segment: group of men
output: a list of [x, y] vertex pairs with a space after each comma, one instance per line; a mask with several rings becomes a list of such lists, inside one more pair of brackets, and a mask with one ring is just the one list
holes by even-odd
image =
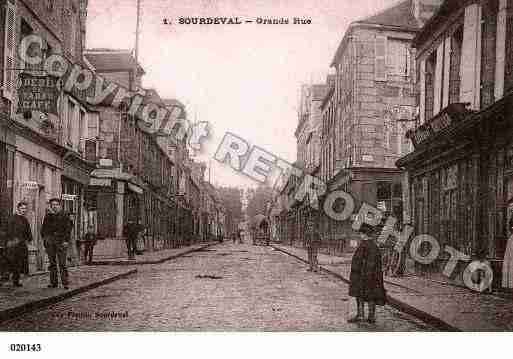
[[[0, 269], [5, 280], [11, 279], [14, 287], [21, 287], [20, 274], [28, 274], [28, 244], [33, 241], [32, 233], [29, 221], [26, 217], [28, 207], [27, 203], [23, 201], [17, 204], [16, 213], [8, 218], [0, 233]], [[69, 285], [68, 271], [66, 266], [67, 256], [67, 251], [70, 241], [73, 223], [69, 216], [62, 211], [61, 199], [53, 198], [49, 202], [49, 208], [48, 212], [44, 217], [40, 232], [49, 261], [50, 281], [49, 288], [57, 288], [59, 283], [59, 273], [61, 282], [63, 288], [68, 289]]]

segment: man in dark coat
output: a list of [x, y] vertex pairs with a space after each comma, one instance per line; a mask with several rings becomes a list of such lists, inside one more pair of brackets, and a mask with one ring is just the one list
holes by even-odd
[[45, 215], [41, 230], [41, 234], [44, 241], [44, 246], [46, 250], [50, 263], [49, 269], [50, 273], [50, 288], [56, 288], [58, 284], [57, 264], [59, 268], [61, 280], [63, 287], [67, 290], [69, 285], [68, 274], [66, 266], [67, 254], [67, 249], [69, 245], [71, 230], [72, 232], [72, 223], [68, 215], [62, 213], [61, 200], [57, 198], [53, 198], [49, 200], [50, 207], [50, 211]]
[[30, 225], [25, 215], [26, 215], [28, 205], [24, 202], [18, 203], [16, 213], [9, 218], [6, 225], [6, 251], [7, 266], [8, 270], [12, 275], [13, 286], [17, 287], [21, 287], [20, 278], [20, 273], [28, 274], [28, 252], [27, 243], [32, 242], [32, 235]]
[[355, 297], [357, 302], [357, 315], [347, 321], [352, 323], [364, 320], [364, 303], [368, 302], [369, 311], [368, 322], [375, 323], [375, 313], [376, 305], [384, 305], [386, 301], [386, 293], [384, 287], [383, 276], [380, 251], [376, 243], [376, 233], [368, 226], [364, 225], [360, 231], [363, 232], [361, 241], [352, 259], [350, 277], [349, 295]]
[[137, 242], [138, 234], [145, 228], [139, 224], [139, 221], [129, 220], [124, 227], [123, 232], [123, 236], [125, 239], [127, 247], [128, 256], [130, 260], [134, 259], [134, 256], [137, 250]]
[[308, 271], [318, 272], [319, 265], [318, 264], [318, 251], [321, 244], [321, 236], [318, 227], [318, 217], [315, 215], [310, 215], [307, 222], [306, 235], [306, 244], [308, 255], [309, 268]]

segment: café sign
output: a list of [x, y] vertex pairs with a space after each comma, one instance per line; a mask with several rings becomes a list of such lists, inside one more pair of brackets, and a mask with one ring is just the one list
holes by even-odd
[[415, 147], [424, 142], [429, 138], [449, 127], [453, 124], [463, 119], [470, 111], [466, 110], [465, 104], [456, 103], [450, 105], [439, 114], [431, 119], [429, 122], [423, 124], [414, 130], [411, 130], [407, 132], [406, 136], [411, 139]]
[[17, 113], [23, 113], [29, 111], [39, 111], [48, 114], [58, 114], [57, 104], [60, 93], [60, 87], [58, 78], [51, 76], [38, 76], [26, 73], [20, 73], [18, 79], [18, 102]]

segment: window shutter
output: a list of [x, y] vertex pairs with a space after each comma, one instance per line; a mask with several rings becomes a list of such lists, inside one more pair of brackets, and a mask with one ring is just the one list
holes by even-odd
[[3, 96], [12, 102], [14, 99], [14, 94], [16, 83], [15, 77], [16, 77], [15, 67], [16, 41], [16, 5], [14, 0], [10, 0], [6, 2], [5, 31], [4, 63], [4, 73]]
[[386, 81], [387, 79], [386, 52], [387, 54], [387, 37], [385, 36], [377, 35], [375, 38], [375, 81]]

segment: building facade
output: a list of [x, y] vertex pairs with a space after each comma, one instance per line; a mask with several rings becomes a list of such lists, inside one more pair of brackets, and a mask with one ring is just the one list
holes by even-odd
[[[396, 164], [408, 171], [409, 215], [417, 233], [427, 233], [436, 238], [442, 247], [450, 246], [467, 255], [468, 259], [488, 259], [494, 269], [494, 286], [500, 286], [501, 269], [507, 238], [510, 234], [508, 226], [513, 210], [513, 181], [511, 176], [513, 147], [511, 106], [513, 83], [513, 2], [508, 0], [486, 1], [445, 1], [436, 16], [431, 19], [415, 39], [419, 72], [419, 101], [421, 126], [408, 134], [416, 149], [412, 153], [400, 159]], [[438, 277], [449, 256], [446, 251], [431, 265], [416, 265], [414, 271]], [[459, 266], [451, 281], [462, 282]]]
[[[352, 194], [358, 207], [361, 203], [366, 202], [399, 219], [403, 220], [403, 201], [402, 174], [395, 164], [398, 159], [413, 149], [405, 135], [408, 130], [415, 127], [416, 102], [415, 97], [416, 70], [415, 65], [415, 51], [412, 46], [412, 41], [424, 23], [435, 11], [441, 1], [404, 1], [373, 16], [351, 23], [342, 40], [332, 60], [331, 67], [335, 69], [336, 77], [335, 84], [323, 101], [323, 125], [321, 141], [321, 178], [327, 183], [329, 192], [341, 189]], [[330, 247], [335, 246], [334, 252], [356, 247], [356, 238], [348, 223], [336, 222], [325, 216], [322, 222], [324, 237]]]
[[92, 168], [84, 157], [82, 138], [86, 137], [87, 121], [90, 110], [84, 102], [83, 94], [73, 91], [59, 90], [51, 80], [49, 85], [56, 96], [50, 101], [55, 109], [48, 111], [37, 106], [22, 108], [20, 101], [21, 91], [17, 84], [24, 78], [48, 78], [41, 65], [32, 65], [25, 62], [18, 56], [22, 41], [27, 35], [38, 35], [42, 40], [41, 47], [29, 49], [29, 53], [35, 51], [44, 59], [53, 54], [60, 54], [72, 64], [82, 64], [83, 40], [87, 1], [82, 0], [42, 2], [38, 1], [5, 0], [0, 2], [0, 51], [3, 59], [1, 75], [2, 91], [0, 102], [2, 121], [2, 142], [0, 146], [1, 159], [8, 169], [0, 187], [2, 195], [2, 220], [14, 211], [15, 204], [23, 200], [29, 203], [28, 217], [35, 240], [29, 248], [31, 272], [45, 269], [46, 258], [42, 239], [39, 234], [41, 223], [47, 210], [49, 197], [58, 197], [64, 201], [64, 210], [74, 216], [74, 226], [68, 258], [71, 264], [78, 264], [78, 253], [76, 244], [87, 222], [89, 215], [84, 206], [84, 189], [88, 182], [88, 174]]

